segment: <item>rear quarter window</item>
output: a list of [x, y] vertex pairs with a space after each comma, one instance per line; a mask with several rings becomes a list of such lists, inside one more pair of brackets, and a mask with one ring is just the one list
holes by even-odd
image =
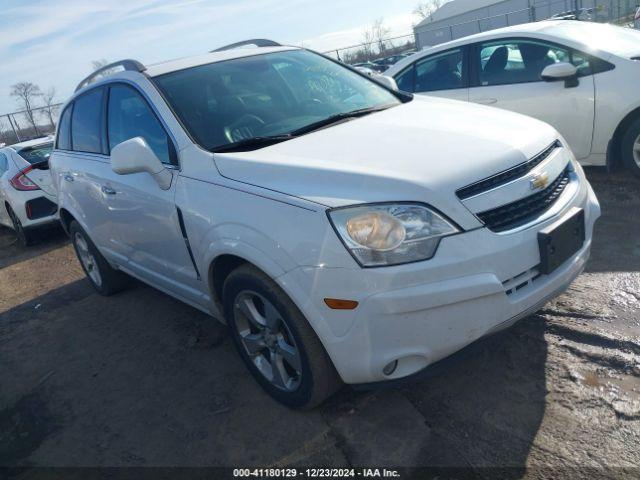
[[103, 88], [98, 88], [87, 93], [75, 99], [71, 123], [71, 133], [73, 150], [76, 151], [92, 153], [102, 153], [102, 118]]
[[71, 150], [71, 140], [70, 133], [71, 117], [73, 106], [73, 104], [69, 104], [62, 114], [59, 122], [57, 139], [56, 144], [56, 148], [64, 150]]

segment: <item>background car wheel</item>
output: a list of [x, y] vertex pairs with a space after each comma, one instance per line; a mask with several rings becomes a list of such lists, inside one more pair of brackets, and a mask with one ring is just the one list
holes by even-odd
[[24, 229], [20, 220], [10, 207], [8, 207], [7, 210], [12, 222], [14, 231], [17, 237], [20, 244], [24, 247], [29, 246], [33, 244], [33, 235], [28, 231]]
[[638, 118], [629, 127], [622, 138], [621, 148], [622, 152], [622, 159], [625, 166], [637, 176], [640, 177], [640, 118]]
[[300, 311], [284, 292], [264, 273], [252, 266], [244, 265], [232, 272], [225, 281], [223, 292], [224, 310], [231, 334], [237, 349], [251, 373], [265, 390], [274, 398], [285, 405], [296, 408], [314, 408], [340, 388], [341, 382], [333, 365], [317, 336]]
[[88, 236], [76, 221], [72, 221], [69, 228], [71, 239], [82, 268], [96, 291], [102, 295], [107, 296], [111, 295], [120, 291], [126, 287], [129, 279], [125, 274], [111, 267], [97, 249]]

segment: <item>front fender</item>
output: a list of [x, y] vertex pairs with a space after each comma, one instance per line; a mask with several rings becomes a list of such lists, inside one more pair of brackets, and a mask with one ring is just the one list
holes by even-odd
[[200, 271], [204, 273], [209, 271], [209, 266], [219, 257], [223, 255], [233, 255], [241, 258], [254, 265], [272, 278], [275, 279], [295, 267], [289, 261], [285, 261], [283, 266], [282, 259], [276, 260], [274, 252], [266, 252], [248, 243], [241, 241], [236, 238], [224, 237], [218, 237], [209, 241], [203, 254], [199, 267]]

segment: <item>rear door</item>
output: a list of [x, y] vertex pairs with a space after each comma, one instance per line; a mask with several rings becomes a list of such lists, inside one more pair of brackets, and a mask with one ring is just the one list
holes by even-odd
[[424, 57], [416, 61], [394, 77], [401, 90], [419, 94], [453, 99], [457, 100], [468, 101], [468, 71], [467, 50], [464, 46]]
[[[469, 101], [497, 107], [531, 116], [548, 123], [557, 129], [567, 141], [578, 159], [590, 156], [593, 131], [595, 100], [595, 88], [593, 76], [590, 71], [589, 56], [556, 44], [536, 40], [511, 38], [483, 43], [473, 46], [471, 56], [472, 76]], [[574, 84], [562, 81], [546, 82], [541, 79], [541, 74], [546, 66], [559, 62], [573, 63], [578, 69], [580, 78]]]
[[106, 141], [104, 133], [104, 120], [103, 116], [105, 96], [105, 89], [101, 86], [88, 91], [75, 99], [72, 106], [65, 110], [61, 119], [56, 154], [57, 182], [60, 186], [61, 199], [72, 209], [74, 214], [83, 225], [90, 237], [105, 257], [112, 261], [117, 259], [118, 246], [113, 233], [110, 208], [105, 194], [102, 190], [103, 184], [111, 177], [115, 176], [106, 153]]

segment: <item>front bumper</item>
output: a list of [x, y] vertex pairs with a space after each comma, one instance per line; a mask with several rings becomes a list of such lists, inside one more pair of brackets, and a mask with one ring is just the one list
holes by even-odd
[[[486, 335], [507, 327], [538, 310], [549, 300], [562, 293], [583, 270], [589, 257], [594, 224], [600, 214], [599, 204], [586, 179], [582, 176], [579, 188], [570, 198], [560, 198], [557, 214], [527, 228], [503, 234], [496, 234], [484, 228], [443, 239], [435, 258], [426, 262], [379, 269], [300, 267], [277, 279], [303, 312], [318, 334], [342, 379], [347, 383], [367, 383], [396, 379], [411, 375]], [[538, 275], [536, 267], [540, 262], [537, 234], [547, 226], [570, 215], [574, 206], [585, 210], [586, 240], [581, 250], [568, 260], [550, 275]], [[326, 297], [358, 300], [359, 306], [353, 311], [330, 310], [323, 302]], [[384, 375], [383, 368], [397, 359], [399, 365], [391, 375]]]

